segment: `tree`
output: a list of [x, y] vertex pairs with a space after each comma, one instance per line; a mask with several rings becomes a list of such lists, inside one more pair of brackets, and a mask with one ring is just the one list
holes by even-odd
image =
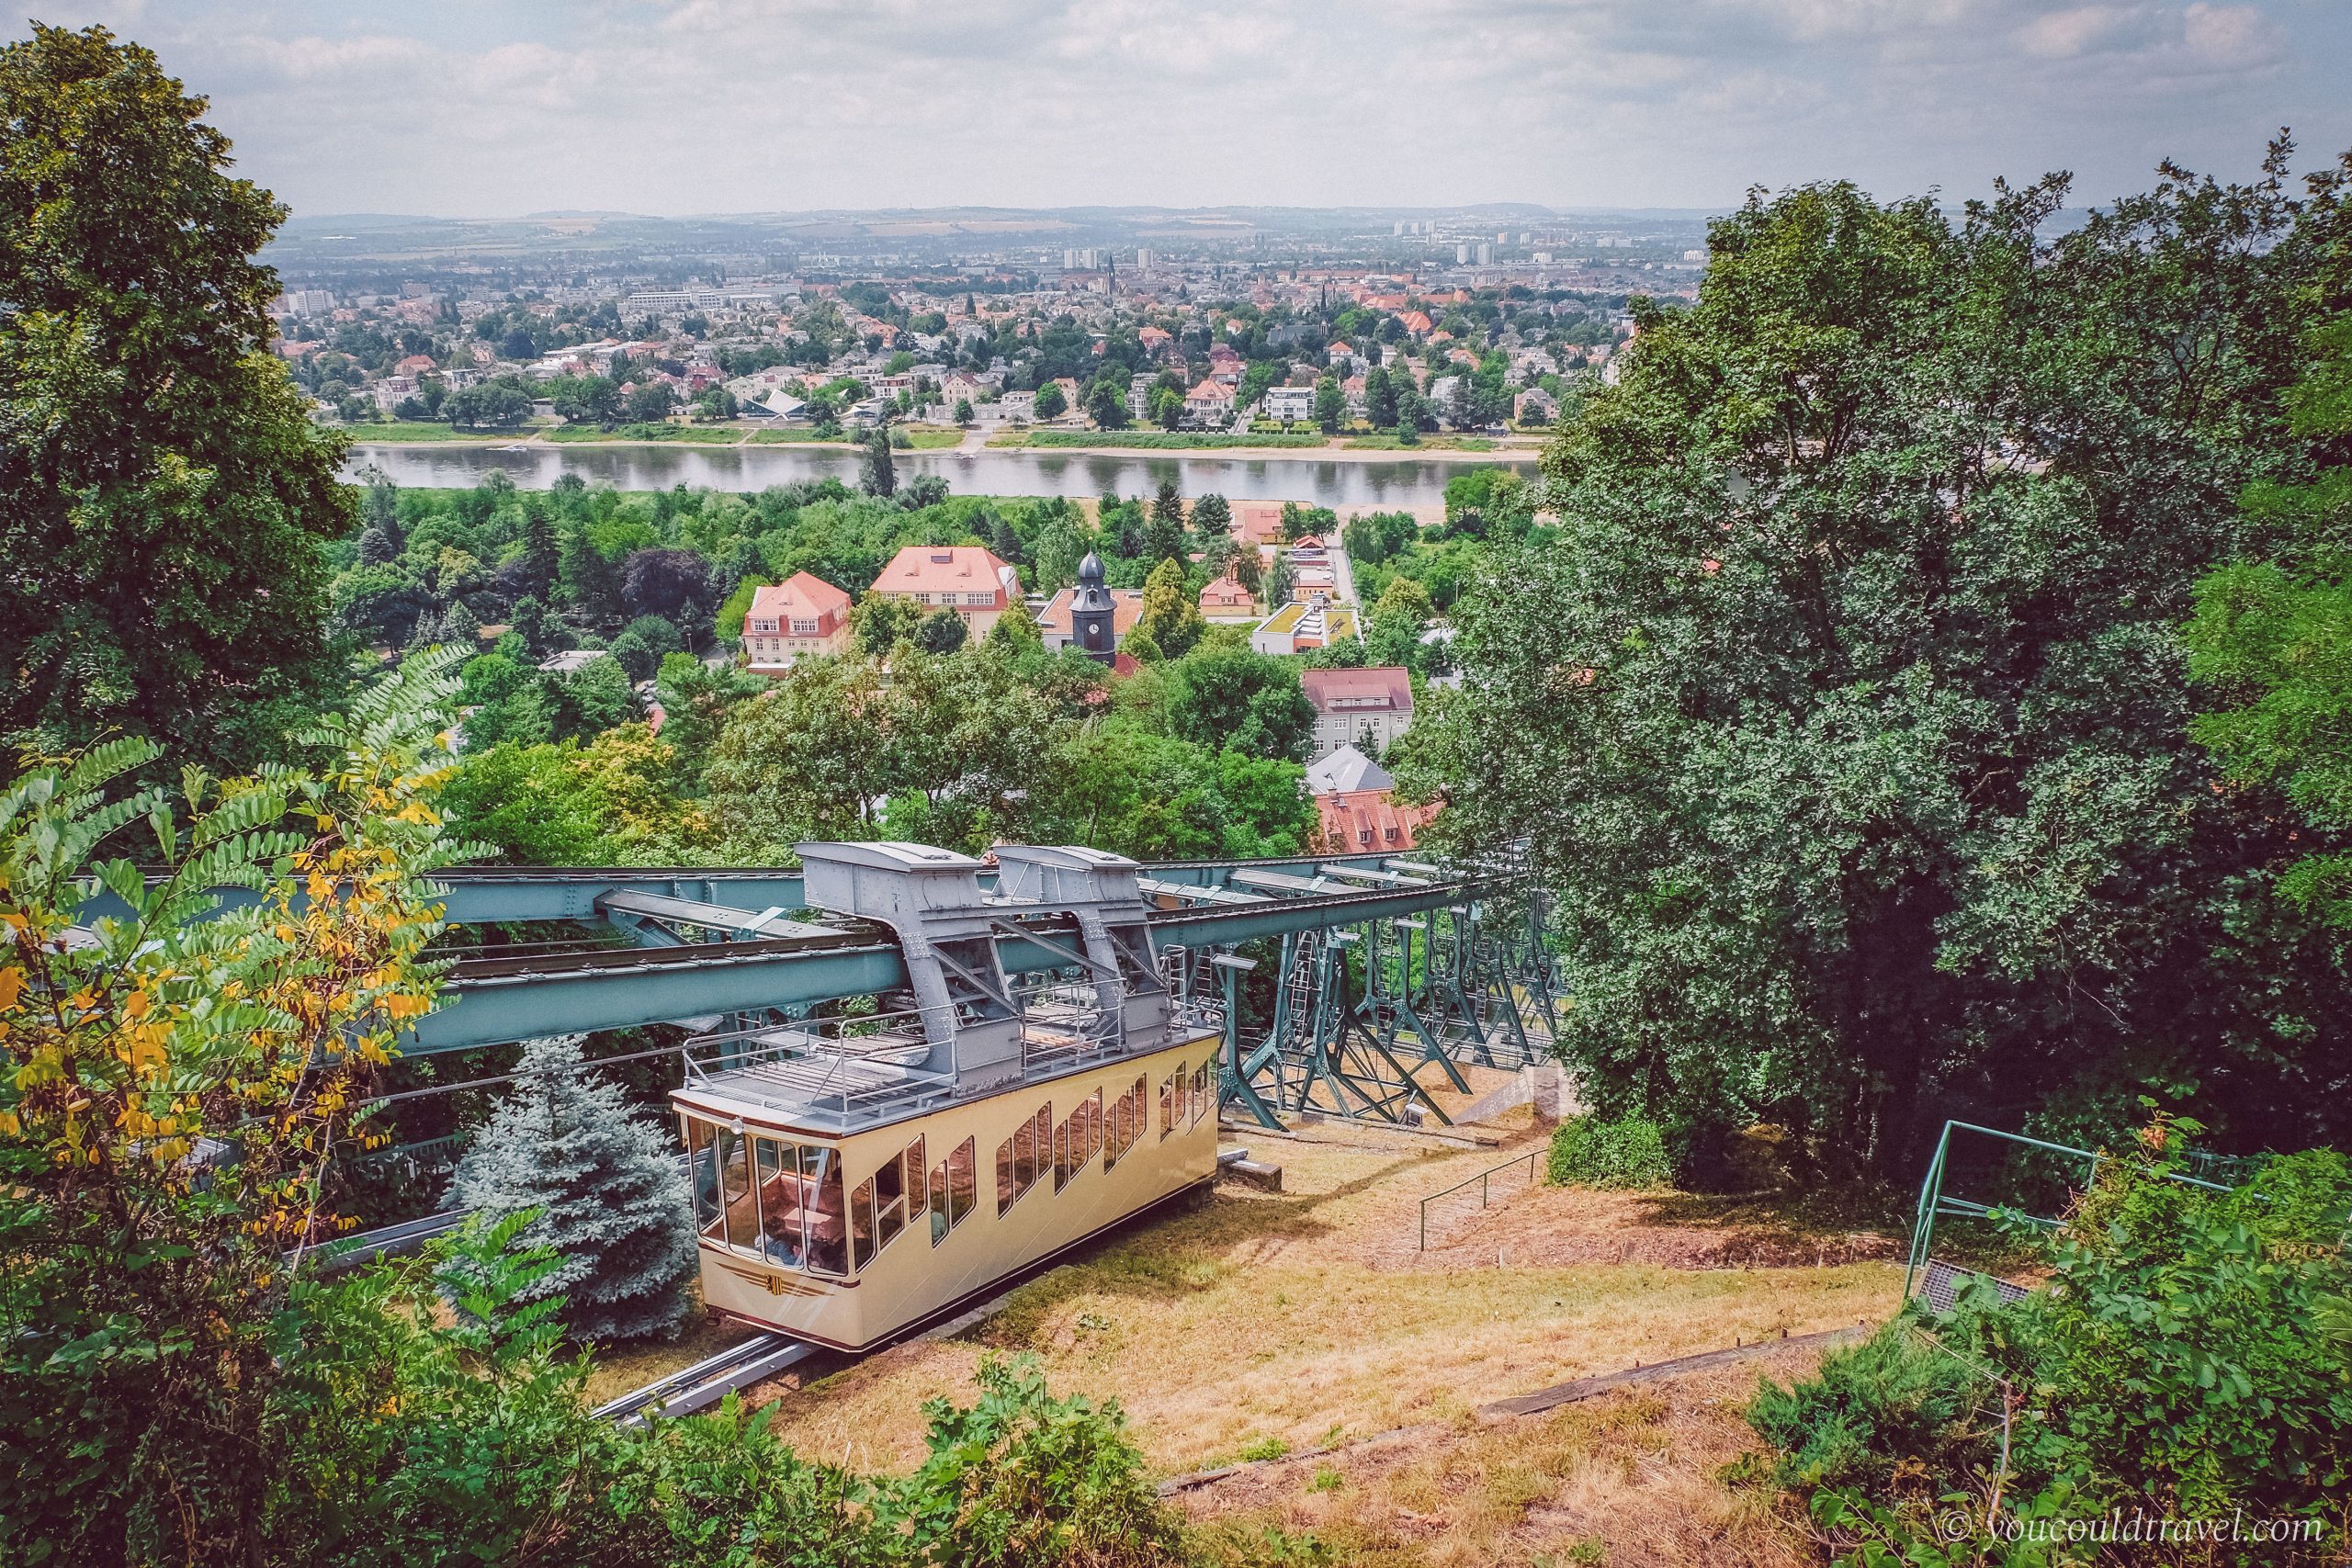
[[1446, 789], [1439, 832], [1458, 843], [1523, 835], [1552, 892], [1565, 988], [1580, 998], [1560, 1039], [1603, 1114], [1640, 1110], [1668, 1122], [1688, 1170], [1703, 1170], [1723, 1128], [1762, 1117], [1793, 1129], [1815, 1158], [1907, 1178], [1951, 1108], [2097, 1145], [2156, 1094], [2256, 1147], [2342, 1137], [2344, 939], [2281, 917], [2257, 869], [2291, 855], [2292, 817], [2218, 782], [2185, 733], [2191, 705], [2179, 628], [2195, 581], [2251, 537], [2240, 491], [2292, 465], [2277, 410], [2319, 260], [2335, 252], [2317, 203], [2298, 220], [2277, 152], [2260, 182], [2225, 186], [2168, 168], [2161, 187], [2049, 236], [2064, 182], [2045, 180], [1953, 218], [1926, 199], [1882, 207], [1846, 185], [1758, 197], [1712, 228], [1710, 268], [1690, 310], [1634, 307], [1641, 332], [1615, 386], [1593, 388], [1544, 459], [1556, 537], [1494, 550], [1488, 588], [1454, 604], [1464, 696], [1437, 695], [1408, 790]]
[[1164, 481], [1143, 525], [1138, 554], [1142, 559], [1182, 563], [1186, 555], [1186, 535], [1183, 504], [1172, 481]]
[[19, 412], [0, 434], [0, 732], [51, 753], [114, 729], [154, 738], [167, 762], [232, 768], [283, 755], [286, 733], [340, 692], [346, 677], [327, 637], [329, 575], [322, 546], [354, 531], [352, 495], [337, 479], [345, 441], [311, 424], [303, 398], [268, 346], [277, 276], [253, 260], [286, 213], [265, 190], [225, 175], [230, 144], [150, 53], [105, 31], [40, 27], [0, 51], [0, 226], [13, 238], [0, 249], [0, 405]]
[[1312, 738], [1316, 716], [1295, 665], [1243, 648], [1204, 649], [1171, 667], [1165, 719], [1171, 735], [1209, 749], [1228, 748], [1250, 756], [1277, 761], [1303, 761]]
[[661, 423], [666, 421], [676, 405], [674, 391], [664, 382], [653, 381], [637, 385], [627, 393], [623, 407], [624, 415], [630, 423]]
[[460, 389], [446, 397], [440, 411], [456, 428], [517, 429], [530, 418], [531, 400], [528, 394], [513, 386], [492, 383]]
[[968, 398], [958, 398], [954, 412], [955, 423], [960, 426], [969, 427], [974, 422], [974, 410]]
[[1048, 380], [1036, 389], [1033, 406], [1035, 417], [1041, 421], [1056, 419], [1068, 411], [1068, 400], [1059, 383]]
[[544, 602], [550, 598], [561, 568], [561, 549], [555, 525], [544, 502], [536, 497], [526, 500], [523, 525], [515, 563], [519, 591]]
[[624, 630], [614, 641], [609, 649], [611, 659], [619, 664], [630, 681], [639, 682], [651, 679], [659, 667], [660, 655], [645, 637], [633, 628]]
[[1125, 429], [1130, 421], [1124, 389], [1108, 377], [1096, 380], [1088, 390], [1085, 411], [1099, 428], [1104, 430]]
[[1159, 388], [1151, 394], [1148, 412], [1153, 422], [1167, 430], [1176, 430], [1182, 425], [1186, 414], [1186, 403], [1183, 394], [1171, 389]]
[[877, 427], [866, 441], [861, 488], [868, 495], [886, 498], [891, 495], [897, 488], [895, 467], [887, 428]]
[[934, 655], [950, 654], [964, 647], [969, 637], [969, 627], [963, 618], [951, 609], [941, 608], [922, 616], [913, 629], [912, 641], [920, 649]]
[[1233, 525], [1230, 506], [1226, 498], [1219, 493], [1210, 492], [1196, 498], [1192, 506], [1191, 524], [1194, 532], [1204, 538], [1229, 533]]
[[1397, 400], [1389, 371], [1376, 367], [1366, 372], [1367, 419], [1374, 427], [1384, 429], [1394, 426], [1399, 419]]
[[1143, 591], [1142, 608], [1134, 630], [1147, 636], [1168, 659], [1181, 659], [1193, 649], [1206, 628], [1182, 566], [1175, 558], [1166, 558], [1153, 569]]
[[685, 1179], [658, 1125], [637, 1120], [618, 1086], [596, 1075], [582, 1056], [582, 1035], [537, 1038], [525, 1043], [519, 1080], [497, 1112], [473, 1141], [453, 1176], [447, 1201], [492, 1221], [530, 1214], [523, 1237], [557, 1253], [560, 1265], [520, 1292], [522, 1303], [561, 1298], [560, 1314], [574, 1339], [595, 1344], [674, 1335], [692, 1304], [686, 1287], [695, 1272], [697, 1255]]
[[674, 637], [688, 625], [707, 625], [712, 615], [709, 604], [713, 596], [709, 565], [701, 555], [690, 549], [659, 548], [632, 551], [620, 565], [619, 607], [632, 618], [659, 617], [668, 624]]
[[[0, 1232], [9, 1238], [0, 1281], [0, 1379], [11, 1438], [0, 1461], [0, 1507], [12, 1555], [71, 1562], [261, 1562], [282, 1441], [302, 1424], [279, 1398], [307, 1337], [304, 1253], [337, 1229], [326, 1189], [331, 1160], [363, 1133], [369, 1077], [436, 992], [428, 948], [442, 929], [432, 875], [457, 859], [433, 807], [452, 763], [436, 735], [456, 685], [451, 653], [413, 660], [300, 738], [330, 765], [216, 783], [191, 770], [181, 798], [124, 782], [161, 760], [155, 741], [126, 737], [14, 778], [0, 801]], [[215, 891], [226, 884], [251, 893], [224, 908]]]
[[986, 646], [1012, 652], [1043, 651], [1042, 632], [1024, 603], [1015, 599], [996, 621], [983, 641]]
[[715, 744], [707, 780], [713, 816], [731, 852], [784, 856], [797, 840], [857, 838], [870, 820], [870, 802], [888, 792], [882, 750], [874, 742], [885, 699], [872, 665], [857, 660], [817, 660], [800, 664], [775, 682], [770, 692], [735, 707]]
[[1295, 577], [1286, 551], [1277, 550], [1271, 565], [1263, 573], [1263, 598], [1268, 607], [1277, 609], [1291, 602], [1295, 591]]
[[1319, 429], [1327, 434], [1337, 433], [1346, 417], [1346, 398], [1335, 377], [1327, 375], [1318, 380], [1315, 403], [1315, 414]]
[[859, 650], [871, 659], [887, 659], [897, 643], [912, 637], [922, 614], [910, 599], [869, 592], [855, 604], [852, 616]]
[[[2283, 539], [2282, 558], [2233, 563], [2198, 583], [2196, 615], [2187, 632], [2193, 676], [2222, 702], [2195, 719], [2190, 732], [2241, 781], [2280, 788], [2312, 829], [2310, 846], [2281, 875], [2280, 890], [2293, 905], [2335, 926], [2352, 926], [2352, 566], [2336, 540], [2352, 495], [2352, 466], [2338, 460], [2302, 483], [2255, 486], [2245, 496], [2250, 510]], [[2326, 450], [2352, 432], [2352, 313], [2332, 319], [2310, 333], [2308, 367], [2285, 399], [2291, 431]]]
[[584, 521], [567, 521], [559, 534], [560, 581], [563, 595], [580, 619], [593, 626], [608, 626], [623, 618], [622, 572], [600, 549]]

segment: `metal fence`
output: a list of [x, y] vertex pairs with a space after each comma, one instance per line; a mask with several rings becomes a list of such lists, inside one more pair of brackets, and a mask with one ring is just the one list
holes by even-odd
[[[1419, 1241], [1417, 1250], [1426, 1250], [1430, 1233], [1430, 1205], [1464, 1192], [1475, 1184], [1478, 1193], [1477, 1210], [1484, 1211], [1494, 1201], [1497, 1177], [1506, 1172], [1516, 1172], [1524, 1168], [1523, 1177], [1515, 1182], [1503, 1183], [1503, 1196], [1532, 1188], [1536, 1181], [1536, 1161], [1542, 1150], [1532, 1150], [1484, 1170], [1419, 1200]], [[1458, 1200], [1466, 1206], [1467, 1198]]]

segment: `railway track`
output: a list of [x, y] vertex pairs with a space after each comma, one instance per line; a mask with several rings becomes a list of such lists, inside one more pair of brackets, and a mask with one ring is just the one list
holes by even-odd
[[650, 1416], [673, 1417], [691, 1414], [720, 1402], [725, 1396], [777, 1373], [814, 1353], [816, 1347], [774, 1333], [759, 1335], [658, 1381], [614, 1399], [592, 1412], [596, 1418], [625, 1427], [642, 1426]]

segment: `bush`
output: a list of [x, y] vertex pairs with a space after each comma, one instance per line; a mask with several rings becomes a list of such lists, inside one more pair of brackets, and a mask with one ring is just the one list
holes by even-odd
[[1658, 1124], [1646, 1119], [1630, 1116], [1611, 1122], [1593, 1115], [1564, 1120], [1553, 1134], [1546, 1169], [1551, 1183], [1604, 1189], [1657, 1189], [1672, 1185], [1674, 1173]]
[[1827, 1355], [1813, 1379], [1784, 1388], [1767, 1378], [1747, 1411], [1751, 1426], [1780, 1452], [1772, 1477], [1784, 1486], [1858, 1489], [1875, 1498], [1890, 1495], [1898, 1473], [1918, 1476], [1922, 1465], [1962, 1470], [1984, 1458], [1981, 1434], [1973, 1433], [1966, 1423], [1984, 1391], [1966, 1365], [1898, 1320], [1862, 1343]]

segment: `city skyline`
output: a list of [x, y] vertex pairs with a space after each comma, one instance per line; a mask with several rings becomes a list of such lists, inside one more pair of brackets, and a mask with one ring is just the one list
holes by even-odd
[[1646, 7], [1621, 0], [1557, 5], [1511, 0], [1262, 9], [1220, 0], [1182, 7], [1036, 0], [956, 9], [823, 0], [781, 7], [742, 0], [616, 1], [560, 11], [525, 3], [341, 6], [101, 0], [46, 8], [43, 21], [102, 24], [159, 51], [235, 142], [240, 169], [307, 217], [368, 212], [484, 218], [566, 210], [683, 215], [963, 206], [1026, 209], [1103, 205], [1425, 208], [1518, 200], [1559, 209], [1724, 209], [1748, 188], [1849, 177], [1884, 199], [1935, 189], [1953, 201], [2060, 167], [2074, 170], [2078, 205], [2141, 187], [2160, 158], [2242, 178], [2281, 125], [2296, 132], [2299, 168], [2333, 160], [2352, 139], [2352, 113], [2326, 62], [2352, 57], [2352, 7], [2313, 0], [2051, 6], [2013, 0], [1780, 0]]

